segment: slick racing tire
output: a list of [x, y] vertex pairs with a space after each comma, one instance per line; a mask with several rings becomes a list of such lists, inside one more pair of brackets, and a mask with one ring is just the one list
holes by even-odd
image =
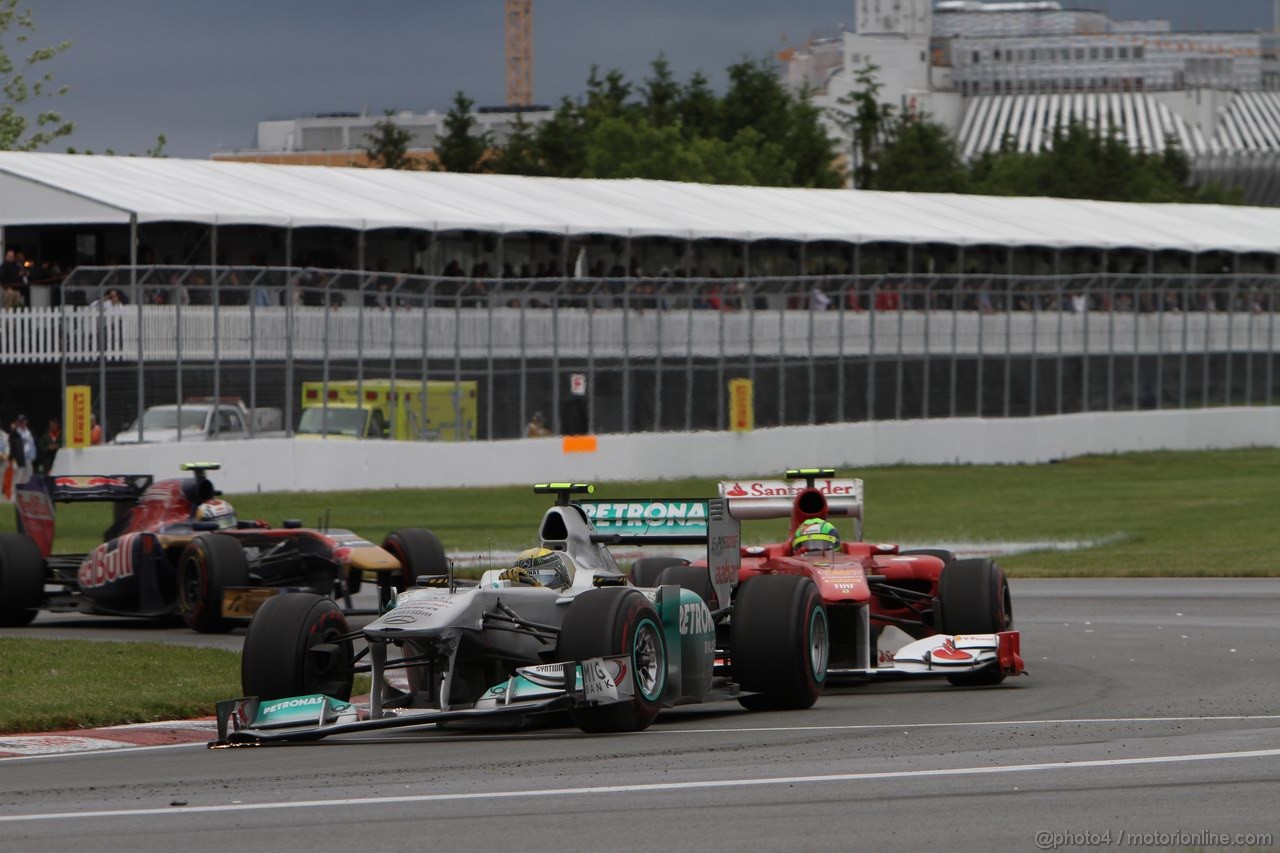
[[418, 576], [443, 576], [448, 574], [449, 566], [444, 548], [438, 537], [430, 530], [418, 528], [407, 528], [390, 532], [383, 541], [383, 548], [392, 554], [401, 563], [402, 571], [397, 584], [402, 590], [414, 587]]
[[749, 710], [803, 709], [813, 705], [822, 691], [830, 655], [830, 637], [826, 612], [816, 585], [809, 578], [793, 575], [763, 575], [746, 580], [736, 594], [730, 634], [732, 674], [742, 690], [754, 693], [738, 700]]
[[717, 597], [709, 569], [704, 566], [678, 565], [671, 565], [662, 570], [657, 579], [655, 586], [669, 585], [676, 585], [693, 592], [700, 597], [710, 610], [717, 610]]
[[44, 559], [34, 541], [24, 534], [0, 534], [0, 627], [19, 627], [29, 624], [37, 614], [43, 593], [44, 579]]
[[631, 568], [630, 577], [633, 586], [645, 588], [650, 588], [658, 585], [658, 578], [666, 568], [674, 566], [685, 566], [689, 565], [690, 560], [669, 556], [643, 557], [634, 561]]
[[223, 593], [226, 588], [250, 585], [248, 564], [241, 543], [231, 536], [208, 533], [196, 536], [184, 549], [179, 557], [178, 572], [179, 610], [186, 625], [200, 633], [223, 633], [236, 626], [237, 620], [223, 618], [222, 613]]
[[[990, 559], [984, 558], [957, 560], [944, 571], [939, 584], [939, 602], [942, 613], [941, 634], [987, 634], [1010, 630], [1013, 625], [1012, 608], [1008, 582], [1002, 570]], [[948, 676], [948, 682], [958, 686], [975, 686], [1000, 684], [1006, 677], [995, 666], [982, 671]]]
[[560, 630], [557, 646], [557, 659], [564, 662], [611, 656], [628, 656], [635, 694], [630, 701], [600, 706], [584, 706], [570, 710], [573, 721], [582, 731], [595, 733], [640, 731], [648, 727], [659, 712], [666, 687], [667, 653], [661, 621], [652, 603], [636, 590], [623, 587], [612, 587], [586, 591], [575, 598], [569, 606]]
[[314, 694], [322, 694], [346, 701], [350, 699], [354, 676], [354, 650], [348, 623], [337, 603], [331, 599], [311, 593], [283, 593], [268, 599], [257, 612], [249, 626], [242, 653], [242, 690], [244, 695], [266, 700]]

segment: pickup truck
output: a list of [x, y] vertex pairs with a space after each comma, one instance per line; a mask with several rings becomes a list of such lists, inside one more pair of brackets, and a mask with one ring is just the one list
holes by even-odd
[[202, 399], [183, 403], [152, 406], [145, 409], [141, 425], [136, 421], [114, 437], [112, 444], [157, 443], [245, 439], [251, 437], [283, 436], [281, 411], [274, 408], [259, 408], [250, 410], [239, 400], [227, 400], [217, 403]]

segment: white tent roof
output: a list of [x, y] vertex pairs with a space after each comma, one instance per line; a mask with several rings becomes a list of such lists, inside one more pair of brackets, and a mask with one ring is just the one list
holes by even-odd
[[181, 221], [223, 225], [326, 226], [355, 229], [412, 228], [436, 231], [470, 229], [486, 231], [761, 240], [933, 243], [964, 245], [1125, 248], [1280, 253], [1280, 209], [1192, 205], [1146, 205], [1046, 199], [720, 186], [641, 180], [580, 180], [188, 160], [0, 152], [0, 225], [140, 222]]

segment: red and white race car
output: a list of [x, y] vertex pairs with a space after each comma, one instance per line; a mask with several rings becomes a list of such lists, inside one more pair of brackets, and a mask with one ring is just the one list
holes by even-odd
[[[1013, 630], [1012, 600], [1004, 573], [990, 558], [961, 559], [946, 550], [900, 550], [897, 545], [867, 543], [862, 539], [863, 485], [861, 479], [836, 479], [834, 469], [790, 469], [785, 480], [721, 482], [719, 491], [728, 501], [730, 514], [741, 521], [790, 517], [790, 531], [786, 542], [741, 548], [740, 582], [762, 575], [790, 574], [810, 577], [818, 587], [828, 614], [831, 655], [827, 674], [847, 677], [944, 676], [955, 685], [994, 685], [1023, 672], [1019, 633]], [[830, 549], [796, 553], [792, 544], [798, 530], [811, 520], [853, 519], [853, 537], [839, 539]], [[638, 583], [676, 560], [668, 557], [637, 561]]]

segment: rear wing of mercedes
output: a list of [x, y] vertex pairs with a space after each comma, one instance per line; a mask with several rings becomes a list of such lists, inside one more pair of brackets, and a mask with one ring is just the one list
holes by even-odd
[[789, 469], [782, 480], [743, 479], [719, 482], [719, 495], [727, 501], [729, 512], [738, 520], [749, 520], [785, 518], [792, 516], [796, 498], [810, 489], [820, 492], [826, 503], [826, 511], [823, 515], [854, 518], [855, 540], [861, 541], [864, 513], [864, 485], [861, 479], [852, 478], [836, 479], [834, 469]]
[[579, 500], [573, 501], [584, 513], [594, 529], [592, 540], [609, 545], [705, 545], [707, 562], [719, 601], [727, 602], [737, 581], [740, 562], [740, 522], [729, 512], [728, 501], [722, 498], [695, 500], [676, 498], [627, 498], [614, 500]]

